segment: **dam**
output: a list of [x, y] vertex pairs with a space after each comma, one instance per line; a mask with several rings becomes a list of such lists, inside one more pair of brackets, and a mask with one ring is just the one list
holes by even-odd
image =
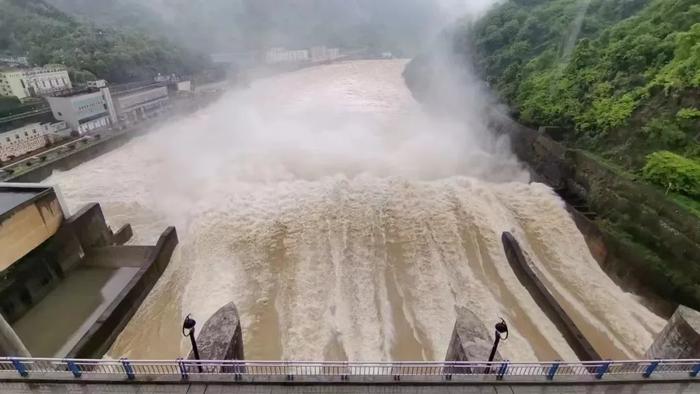
[[531, 182], [528, 172], [510, 151], [508, 141], [491, 133], [478, 105], [465, 107], [466, 123], [426, 113], [412, 97], [401, 78], [405, 60], [349, 61], [316, 67], [255, 81], [249, 89], [227, 93], [217, 102], [176, 123], [169, 124], [66, 172], [55, 172], [46, 182], [58, 184], [69, 207], [99, 200], [112, 227], [131, 222], [137, 243], [153, 243], [164, 226], [174, 224], [181, 240], [166, 271], [107, 353], [114, 358], [177, 358], [190, 351], [179, 330], [182, 318], [190, 312], [203, 322], [226, 303], [235, 302], [241, 315], [247, 359], [355, 361], [443, 360], [459, 307], [468, 309], [489, 327], [501, 318], [508, 320], [512, 336], [499, 350], [505, 358], [519, 361], [578, 359], [560, 331], [521, 284], [508, 263], [500, 239], [505, 230], [515, 235], [553, 294], [603, 359], [639, 359], [666, 323], [637, 296], [623, 291], [602, 271], [559, 197], [546, 185]]

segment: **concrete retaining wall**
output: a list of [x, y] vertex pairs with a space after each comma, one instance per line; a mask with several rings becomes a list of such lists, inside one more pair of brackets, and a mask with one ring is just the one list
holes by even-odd
[[[50, 162], [38, 164], [32, 169], [26, 172], [8, 177], [5, 181], [12, 182], [39, 182], [49, 177], [54, 170], [67, 171], [85, 162], [121, 146], [136, 136], [142, 135], [148, 131], [149, 124], [142, 124], [142, 130], [137, 130], [110, 135], [111, 132], [103, 132], [103, 137], [99, 142], [75, 151], [67, 153], [63, 156]], [[75, 142], [76, 146], [80, 146], [80, 142]]]
[[[591, 251], [607, 272], [624, 282], [628, 290], [650, 288], [656, 294], [670, 301], [700, 308], [700, 218], [654, 188], [636, 180], [582, 151], [568, 149], [543, 133], [523, 126], [500, 114], [492, 114], [491, 127], [497, 131], [510, 136], [513, 148], [518, 157], [530, 167], [534, 180], [545, 183], [555, 189], [570, 206], [579, 210], [579, 215], [573, 215], [580, 230], [587, 237]], [[664, 307], [657, 311], [662, 312], [668, 309]]]
[[80, 264], [87, 248], [109, 245], [113, 243], [113, 234], [106, 224], [101, 208], [98, 204], [88, 204], [75, 214], [65, 220], [54, 235], [15, 263], [5, 274], [0, 281], [0, 305], [1, 311], [9, 323], [14, 323], [35, 305], [63, 279], [68, 272]]
[[99, 204], [95, 203], [89, 203], [82, 208], [75, 214], [68, 218], [64, 223], [64, 227], [75, 235], [83, 248], [86, 249], [110, 245], [114, 243], [114, 234], [107, 224], [103, 213]]
[[84, 358], [99, 358], [105, 353], [128, 322], [162, 274], [169, 262], [174, 249], [178, 242], [177, 234], [174, 227], [168, 227], [159, 238], [157, 243], [151, 250], [146, 262], [132, 279], [100, 317], [69, 353], [67, 357]]
[[581, 361], [601, 360], [600, 356], [566, 312], [541, 280], [541, 275], [537, 269], [524, 254], [517, 241], [509, 232], [503, 232], [502, 237], [503, 246], [508, 261], [519, 280], [550, 319], [558, 328]]
[[[148, 133], [158, 124], [164, 121], [161, 117], [138, 123], [137, 127], [123, 131], [107, 131], [101, 132], [101, 138], [98, 142], [86, 147], [81, 147], [79, 142], [73, 142], [77, 147], [74, 151], [52, 161], [44, 163], [40, 161], [29, 171], [7, 177], [4, 182], [39, 182], [49, 177], [55, 169], [65, 171], [121, 146], [133, 138]], [[171, 117], [187, 115], [209, 104], [219, 96], [213, 95], [208, 95], [177, 103]]]

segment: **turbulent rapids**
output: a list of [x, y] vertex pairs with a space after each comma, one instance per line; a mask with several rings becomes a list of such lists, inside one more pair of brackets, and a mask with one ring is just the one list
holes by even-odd
[[170, 267], [110, 350], [111, 357], [167, 358], [179, 356], [189, 350], [179, 331], [182, 317], [190, 312], [202, 323], [222, 305], [234, 300], [241, 314], [247, 359], [438, 360], [444, 358], [459, 305], [469, 308], [490, 328], [501, 316], [508, 321], [512, 333], [500, 352], [510, 360], [575, 359], [573, 351], [517, 279], [505, 257], [500, 239], [502, 231], [511, 231], [541, 271], [551, 290], [604, 358], [639, 357], [665, 323], [613, 283], [600, 269], [561, 201], [547, 186], [530, 182], [527, 173], [507, 149], [507, 141], [492, 136], [479, 119], [478, 110], [459, 123], [431, 117], [413, 100], [400, 75], [406, 62], [394, 60], [350, 62], [311, 68], [258, 81], [248, 89], [230, 92], [218, 102], [188, 118], [175, 121], [73, 170], [51, 176], [72, 208], [89, 201], [100, 201], [113, 228], [129, 221], [135, 229], [137, 241], [152, 241], [165, 224], [176, 224], [181, 241]]

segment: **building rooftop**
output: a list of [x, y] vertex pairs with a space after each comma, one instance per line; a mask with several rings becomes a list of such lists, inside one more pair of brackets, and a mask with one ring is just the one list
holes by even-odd
[[9, 213], [17, 209], [50, 192], [52, 188], [48, 187], [38, 188], [26, 187], [0, 186], [0, 219], [4, 218]]

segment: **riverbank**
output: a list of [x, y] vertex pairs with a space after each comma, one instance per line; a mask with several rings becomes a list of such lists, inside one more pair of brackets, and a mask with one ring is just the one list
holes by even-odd
[[0, 182], [39, 182], [49, 177], [54, 170], [68, 170], [82, 163], [121, 146], [132, 138], [143, 135], [159, 125], [188, 115], [208, 105], [220, 96], [221, 91], [214, 92], [192, 98], [181, 98], [173, 104], [173, 109], [165, 114], [168, 118], [158, 117], [146, 120], [134, 126], [123, 129], [114, 129], [102, 130], [58, 145], [38, 152], [2, 168], [0, 175]]

